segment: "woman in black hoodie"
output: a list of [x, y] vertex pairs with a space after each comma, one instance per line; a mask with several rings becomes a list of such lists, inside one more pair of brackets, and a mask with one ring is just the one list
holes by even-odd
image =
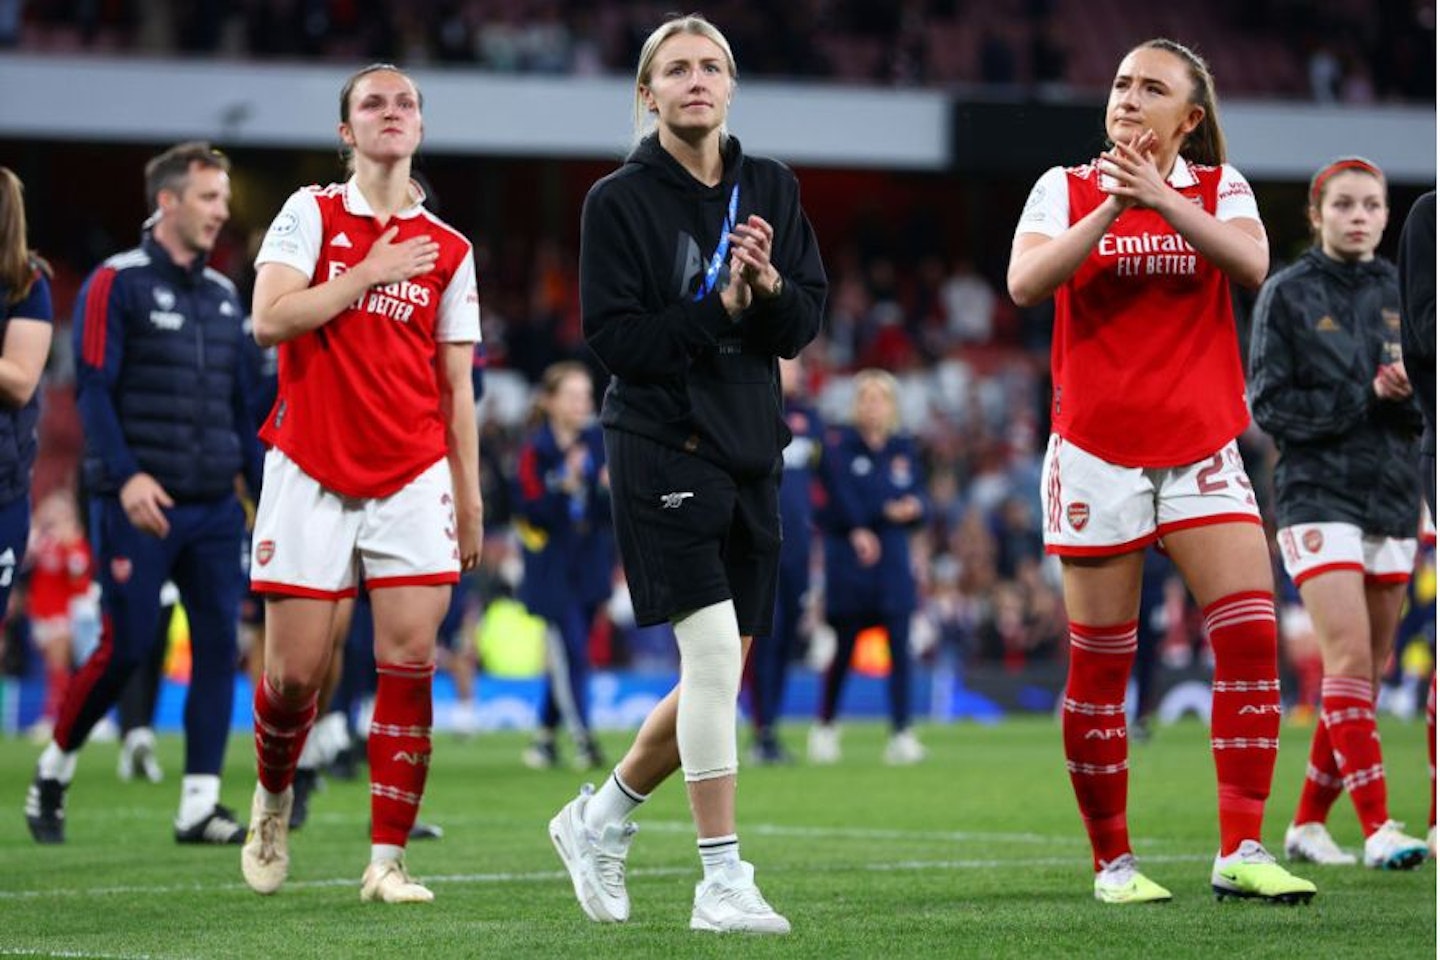
[[639, 624], [673, 623], [680, 654], [681, 682], [649, 715], [628, 753], [597, 792], [588, 786], [551, 821], [550, 832], [586, 914], [598, 922], [621, 922], [630, 915], [623, 866], [635, 828], [628, 815], [670, 774], [683, 767], [706, 876], [696, 889], [691, 927], [704, 930], [786, 933], [790, 924], [759, 895], [750, 865], [741, 860], [735, 826], [736, 702], [750, 638], [769, 634], [778, 568], [780, 455], [790, 436], [783, 420], [777, 357], [794, 357], [817, 333], [827, 286], [815, 239], [800, 204], [797, 178], [780, 163], [746, 156], [724, 125], [735, 86], [735, 63], [726, 39], [701, 16], [673, 18], [654, 31], [642, 49], [636, 80], [636, 124], [642, 137], [622, 168], [592, 186], [582, 213], [581, 297], [587, 341], [613, 376], [602, 409], [616, 533]]
[[1275, 440], [1280, 453], [1275, 474], [1277, 538], [1284, 563], [1314, 624], [1323, 659], [1322, 702], [1300, 800], [1285, 843], [1289, 858], [1336, 865], [1355, 863], [1355, 857], [1336, 846], [1325, 825], [1330, 808], [1342, 791], [1349, 791], [1365, 835], [1363, 862], [1371, 868], [1411, 869], [1423, 863], [1428, 852], [1425, 841], [1406, 835], [1390, 816], [1374, 707], [1378, 678], [1389, 656], [1417, 549], [1421, 488], [1416, 468], [1422, 419], [1400, 356], [1400, 293], [1394, 265], [1375, 255], [1388, 218], [1385, 177], [1377, 166], [1354, 156], [1327, 165], [1312, 178], [1308, 218], [1318, 243], [1294, 264], [1268, 279], [1255, 306], [1250, 363], [1250, 396], [1255, 419]]

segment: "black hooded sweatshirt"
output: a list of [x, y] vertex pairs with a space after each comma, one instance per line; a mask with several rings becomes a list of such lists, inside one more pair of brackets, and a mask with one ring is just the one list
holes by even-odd
[[[786, 166], [772, 160], [746, 157], [733, 136], [723, 146], [724, 172], [720, 185], [702, 185], [650, 135], [639, 144], [619, 170], [595, 183], [587, 196], [582, 212], [580, 284], [584, 329], [588, 343], [612, 375], [600, 417], [606, 429], [630, 432], [706, 458], [741, 480], [774, 475], [791, 434], [784, 423], [777, 357], [792, 358], [819, 333], [827, 282], [813, 231], [800, 205], [798, 180]], [[771, 261], [784, 280], [781, 295], [768, 301], [755, 297], [747, 311], [732, 321], [719, 296], [729, 279], [728, 252], [712, 289], [697, 301], [738, 181], [737, 223], [758, 214], [774, 227]]]

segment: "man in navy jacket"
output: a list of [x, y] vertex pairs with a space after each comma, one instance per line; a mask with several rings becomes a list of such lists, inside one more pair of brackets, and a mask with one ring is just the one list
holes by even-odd
[[146, 169], [147, 198], [154, 210], [139, 246], [109, 259], [89, 276], [77, 302], [73, 332], [77, 362], [78, 403], [86, 440], [83, 480], [91, 499], [91, 531], [102, 594], [104, 627], [101, 644], [74, 678], [26, 799], [26, 820], [37, 843], [63, 843], [65, 794], [86, 738], [119, 697], [129, 676], [158, 640], [159, 594], [165, 579], [174, 579], [189, 617], [193, 668], [185, 711], [186, 759], [175, 837], [181, 843], [241, 843], [245, 829], [219, 801], [219, 780], [232, 710], [244, 516], [235, 489], [240, 474], [258, 496], [262, 457], [249, 409], [249, 378], [242, 351], [244, 313], [232, 283], [205, 262], [229, 213], [229, 160], [203, 143], [181, 143], [151, 160]]

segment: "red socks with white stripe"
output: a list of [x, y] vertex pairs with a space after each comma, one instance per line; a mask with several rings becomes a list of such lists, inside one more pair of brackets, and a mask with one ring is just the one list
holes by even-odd
[[1222, 856], [1233, 853], [1243, 840], [1260, 840], [1265, 804], [1269, 796], [1278, 749], [1281, 714], [1277, 660], [1277, 633], [1273, 597], [1269, 591], [1246, 591], [1221, 598], [1204, 609], [1205, 625], [1215, 659], [1211, 724], [1211, 743], [1217, 775]]
[[256, 689], [253, 703], [254, 731], [259, 781], [264, 790], [276, 795], [284, 792], [293, 782], [297, 762], [316, 715], [317, 698], [314, 692], [298, 704], [287, 702], [271, 684], [269, 677], [265, 675]]
[[1128, 748], [1124, 698], [1137, 646], [1137, 620], [1098, 628], [1070, 622], [1069, 672], [1063, 705], [1062, 724], [1066, 764], [1091, 844], [1095, 870], [1130, 851], [1126, 813], [1128, 785]]
[[1305, 777], [1293, 822], [1298, 825], [1308, 823], [1325, 823], [1334, 803], [1345, 789], [1340, 770], [1336, 763], [1330, 735], [1322, 713], [1316, 720]]
[[371, 844], [404, 847], [417, 818], [419, 804], [423, 795], [431, 756], [432, 693], [433, 663], [379, 663], [378, 684], [366, 751], [371, 769]]
[[1322, 718], [1327, 727], [1337, 764], [1360, 819], [1363, 832], [1367, 837], [1389, 819], [1387, 789], [1374, 708], [1374, 688], [1370, 677], [1326, 677], [1322, 684]]

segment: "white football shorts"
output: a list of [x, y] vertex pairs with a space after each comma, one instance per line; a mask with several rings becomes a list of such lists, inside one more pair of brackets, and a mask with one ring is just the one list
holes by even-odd
[[254, 526], [250, 572], [252, 589], [258, 593], [326, 599], [354, 596], [361, 578], [368, 589], [399, 586], [452, 584], [458, 582], [460, 563], [449, 462], [442, 458], [396, 493], [384, 498], [351, 498], [323, 487], [282, 452], [273, 448], [266, 453], [263, 488]]
[[1368, 583], [1407, 583], [1414, 568], [1418, 546], [1418, 538], [1397, 538], [1366, 534], [1356, 525], [1337, 522], [1295, 524], [1277, 531], [1277, 538], [1286, 572], [1297, 586], [1318, 575], [1338, 571], [1348, 571], [1363, 574]]
[[1051, 434], [1041, 474], [1045, 551], [1062, 556], [1110, 556], [1141, 550], [1171, 532], [1199, 526], [1235, 522], [1261, 523], [1252, 487], [1234, 440], [1210, 457], [1186, 466], [1167, 468], [1128, 467], [1107, 462], [1057, 435]]

